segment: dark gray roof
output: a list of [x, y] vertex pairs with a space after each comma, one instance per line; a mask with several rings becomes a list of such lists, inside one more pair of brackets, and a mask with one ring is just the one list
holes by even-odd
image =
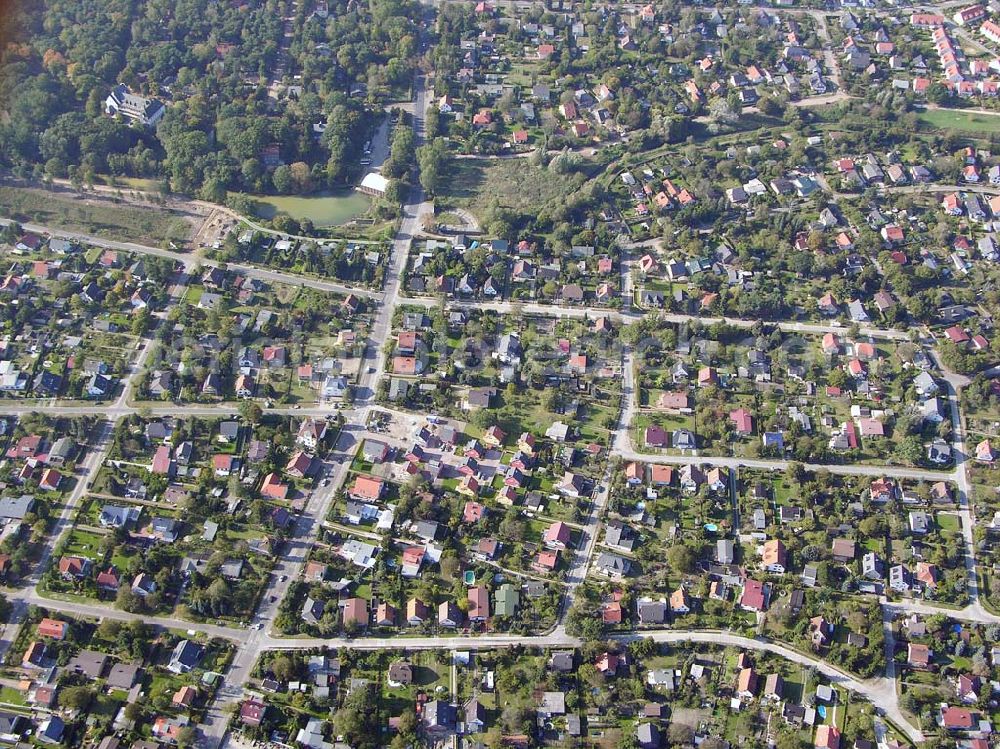
[[92, 679], [96, 679], [101, 677], [105, 668], [108, 658], [106, 654], [88, 650], [83, 650], [71, 659], [66, 667], [67, 671], [84, 675]]
[[126, 663], [116, 663], [112, 667], [107, 680], [107, 687], [129, 690], [133, 686], [140, 675], [142, 671], [140, 664]]

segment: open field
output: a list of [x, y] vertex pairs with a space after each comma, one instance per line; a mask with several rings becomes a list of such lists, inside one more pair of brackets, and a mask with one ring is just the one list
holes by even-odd
[[576, 191], [577, 176], [556, 174], [545, 168], [532, 165], [528, 159], [460, 159], [453, 162], [438, 194], [439, 202], [444, 210], [450, 205], [469, 209], [479, 218], [483, 217], [489, 204], [496, 199], [500, 205], [519, 211], [532, 213], [554, 200], [563, 198]]
[[38, 189], [0, 187], [0, 215], [23, 222], [36, 223], [118, 240], [160, 245], [188, 240], [192, 227], [186, 219], [162, 209], [157, 210], [87, 197], [72, 198]]
[[1000, 116], [983, 113], [983, 114], [942, 110], [929, 110], [920, 113], [919, 118], [920, 122], [932, 128], [946, 130], [958, 130], [972, 133], [987, 134], [1000, 133]]

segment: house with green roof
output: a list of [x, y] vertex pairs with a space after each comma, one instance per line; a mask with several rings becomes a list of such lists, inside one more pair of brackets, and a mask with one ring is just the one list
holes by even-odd
[[497, 591], [495, 597], [495, 616], [513, 617], [519, 602], [519, 593], [517, 589], [509, 583], [504, 583]]

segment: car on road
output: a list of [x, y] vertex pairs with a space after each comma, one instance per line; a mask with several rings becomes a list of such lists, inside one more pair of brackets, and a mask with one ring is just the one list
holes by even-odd
[[368, 373], [371, 374], [375, 373], [375, 367], [369, 367], [368, 369]]
[[280, 582], [286, 582], [288, 578], [287, 575], [283, 574], [282, 574], [279, 579], [280, 579]]

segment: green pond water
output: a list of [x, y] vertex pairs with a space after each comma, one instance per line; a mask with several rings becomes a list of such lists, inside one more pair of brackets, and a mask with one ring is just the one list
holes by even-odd
[[270, 220], [280, 213], [299, 221], [308, 219], [317, 227], [327, 227], [341, 225], [366, 213], [371, 205], [368, 197], [354, 190], [315, 193], [307, 196], [251, 196], [258, 204], [257, 213], [259, 217]]

